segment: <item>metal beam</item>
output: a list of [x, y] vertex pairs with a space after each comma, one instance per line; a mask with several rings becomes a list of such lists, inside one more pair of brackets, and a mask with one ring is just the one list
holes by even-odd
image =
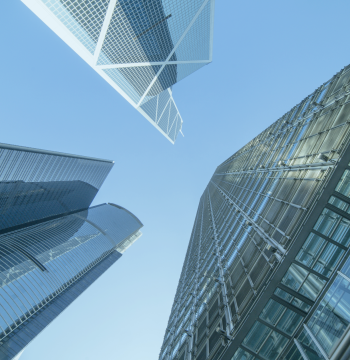
[[324, 359], [329, 360], [328, 354], [327, 354], [310, 329], [306, 324], [303, 324], [304, 328], [308, 334], [311, 338], [313, 342], [324, 358]]
[[306, 353], [305, 352], [302, 346], [297, 339], [294, 338], [294, 342], [303, 358], [303, 360], [310, 360]]
[[205, 0], [199, 9], [186, 29], [171, 52], [170, 53], [162, 66], [154, 78], [151, 82], [141, 98], [137, 105], [138, 108], [141, 104], [144, 98], [152, 87], [155, 82], [166, 65], [175, 51], [182, 41], [192, 26], [202, 11], [209, 0]]
[[108, 29], [114, 10], [117, 0], [110, 0], [103, 24], [101, 30], [96, 47], [94, 53], [94, 58], [93, 62], [96, 67], [98, 60], [103, 44], [105, 37], [107, 33]]

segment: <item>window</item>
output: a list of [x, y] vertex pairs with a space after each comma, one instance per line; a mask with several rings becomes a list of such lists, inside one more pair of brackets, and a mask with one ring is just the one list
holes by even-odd
[[279, 288], [277, 288], [274, 293], [276, 295], [282, 299], [288, 302], [306, 312], [310, 309], [311, 306], [307, 304], [306, 303], [290, 294]]
[[274, 300], [270, 299], [265, 307], [259, 317], [263, 320], [269, 323], [285, 333], [289, 335], [292, 335], [297, 327], [304, 318], [300, 315], [280, 304]]
[[331, 196], [328, 202], [329, 203], [343, 211], [347, 211], [349, 204], [345, 202], [334, 196]]
[[317, 276], [309, 273], [306, 269], [302, 268], [296, 264], [292, 264], [283, 278], [281, 283], [287, 286], [312, 300], [315, 300], [319, 293], [322, 289], [325, 283], [325, 281], [321, 279]]
[[253, 326], [244, 340], [243, 344], [258, 354], [265, 359], [270, 360], [278, 359], [277, 358], [284, 348], [288, 341], [288, 339], [282, 335], [274, 331], [268, 327], [261, 323], [257, 321]]
[[321, 345], [330, 356], [350, 323], [350, 283], [340, 276], [338, 276], [322, 300], [318, 308], [314, 313], [308, 324], [311, 330]]
[[313, 233], [311, 233], [307, 239], [296, 257], [296, 260], [323, 275], [329, 277], [333, 271], [335, 266], [338, 262], [342, 255], [343, 255], [344, 251], [337, 246], [329, 242]]
[[345, 196], [350, 197], [350, 172], [349, 170], [345, 170], [335, 190]]
[[252, 355], [240, 348], [239, 348], [234, 355], [231, 360], [255, 360], [256, 358]]
[[331, 233], [334, 229], [338, 222], [341, 217], [341, 216], [326, 208], [322, 212], [314, 227], [314, 229], [323, 234], [329, 237]]

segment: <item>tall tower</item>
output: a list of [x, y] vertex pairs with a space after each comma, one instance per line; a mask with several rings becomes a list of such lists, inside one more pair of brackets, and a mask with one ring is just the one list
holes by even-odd
[[169, 140], [173, 143], [182, 127], [182, 118], [172, 97], [172, 85], [211, 62], [212, 58], [214, 11], [214, 0], [179, 1], [175, 0], [83, 0], [21, 0], [101, 76]]
[[53, 320], [124, 253], [126, 249], [140, 237], [142, 224], [132, 213], [115, 204], [105, 204], [89, 207], [93, 199], [114, 164], [110, 161], [0, 144], [0, 289], [0, 360], [13, 359]]
[[278, 360], [350, 359], [350, 261], [349, 257], [350, 229], [350, 68], [349, 65], [224, 162], [218, 166], [201, 198], [180, 279], [160, 354], [159, 360]]

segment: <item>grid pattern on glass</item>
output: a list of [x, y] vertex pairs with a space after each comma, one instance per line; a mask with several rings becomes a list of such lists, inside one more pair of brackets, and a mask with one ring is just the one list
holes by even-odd
[[[120, 68], [119, 70], [124, 77], [133, 87], [140, 97], [143, 95], [161, 67], [162, 66], [159, 65], [155, 66], [146, 67], [146, 66], [127, 68]], [[146, 94], [151, 98], [157, 95], [172, 85], [165, 82], [159, 77], [155, 80], [154, 86], [155, 90]]]
[[[142, 98], [155, 96], [206, 64], [210, 61], [210, 22], [212, 14], [211, 1], [206, 2], [204, 8], [198, 7], [199, 13], [193, 15], [194, 22], [186, 33], [179, 46], [180, 60], [186, 62], [206, 59], [206, 63], [177, 65], [178, 60], [174, 46], [171, 40], [172, 36], [166, 23], [172, 21], [175, 15], [165, 16], [164, 10], [161, 3], [157, 0], [148, 3], [141, 1], [130, 3], [123, 1], [116, 4], [100, 54], [98, 64], [99, 65], [124, 64], [161, 62], [164, 66], [152, 65], [155, 73], [152, 83], [148, 76], [142, 73], [148, 69], [140, 69], [136, 80], [128, 73], [133, 68], [119, 68], [125, 70], [124, 78], [131, 84], [135, 90]], [[150, 83], [146, 90], [142, 84]], [[184, 17], [182, 12], [182, 22]]]
[[53, 153], [40, 152], [34, 149], [25, 149], [20, 147], [0, 145], [0, 230], [43, 218], [86, 208], [90, 205], [96, 194], [112, 167], [113, 163]]
[[[194, 305], [197, 314], [194, 323], [197, 330], [196, 350], [200, 351], [205, 346], [209, 347], [208, 339], [204, 334], [210, 330], [209, 314], [216, 299], [223, 299], [220, 316], [213, 322], [218, 321], [229, 330], [234, 342], [236, 332], [248, 315], [254, 300], [258, 299], [274, 268], [293, 243], [305, 220], [317, 204], [317, 192], [327, 185], [332, 175], [332, 170], [343, 155], [349, 143], [349, 126], [345, 120], [350, 113], [348, 106], [348, 87], [335, 101], [331, 94], [337, 80], [335, 76], [331, 81], [323, 85], [218, 167], [201, 197], [180, 279], [159, 358], [161, 360], [174, 360], [178, 353], [173, 351], [178, 344], [178, 335], [173, 335], [182, 325]], [[347, 218], [338, 214], [331, 214], [336, 203], [330, 203], [315, 228], [300, 250], [272, 298], [283, 306], [284, 311], [278, 321], [282, 321], [279, 328], [260, 319], [261, 326], [265, 326], [267, 332], [274, 331], [278, 335], [263, 348], [259, 345], [259, 358], [277, 356], [297, 332], [302, 323], [299, 316], [305, 316], [334, 270], [346, 250]], [[295, 313], [295, 321], [285, 322], [292, 327], [284, 327], [284, 313], [287, 319], [292, 319]], [[323, 229], [330, 229], [328, 235], [323, 234]], [[335, 217], [334, 224], [325, 223]], [[206, 352], [204, 356], [210, 357], [214, 355]], [[246, 350], [248, 345], [242, 345], [242, 350]], [[253, 345], [248, 352], [255, 351]], [[278, 338], [284, 346], [279, 346]], [[261, 341], [268, 340], [266, 335]]]
[[209, 1], [208, 3], [198, 17], [182, 41], [175, 51], [177, 60], [180, 61], [210, 60], [210, 43], [208, 40], [210, 37], [210, 20], [212, 15], [211, 12], [211, 4]]
[[88, 0], [83, 2], [78, 0], [41, 0], [55, 15], [89, 51], [92, 55], [94, 53], [107, 9], [109, 0]]
[[109, 64], [132, 63], [165, 61], [174, 46], [171, 37], [168, 26], [168, 22], [172, 19], [167, 17], [173, 14], [165, 14], [161, 0], [143, 1], [141, 0], [132, 2], [123, 0], [116, 3], [104, 42], [102, 48], [102, 52], [106, 57], [100, 58], [98, 64]]
[[182, 119], [180, 114], [173, 99], [172, 95], [169, 90], [165, 90], [155, 97], [141, 105], [141, 109], [148, 115], [165, 134], [167, 134], [170, 139], [175, 142], [176, 139], [182, 127]]
[[[143, 72], [147, 70], [140, 69], [135, 81], [132, 75], [132, 68], [119, 68], [124, 70], [124, 77], [141, 97], [140, 101], [142, 104], [144, 96], [150, 98], [157, 95], [205, 64], [198, 64], [176, 65], [178, 60], [172, 38], [172, 34], [169, 30], [169, 25], [177, 17], [177, 7], [181, 8], [181, 22], [185, 21], [185, 15], [197, 9], [190, 20], [195, 20], [185, 35], [189, 22], [183, 30], [184, 37], [179, 48], [182, 62], [204, 60], [210, 63], [210, 23], [212, 14], [210, 1], [192, 3], [184, 6], [170, 1], [162, 4], [159, 0], [148, 2], [140, 1], [132, 3], [123, 1], [116, 4], [100, 54], [98, 64], [103, 70], [105, 65], [109, 66], [115, 64], [116, 69], [119, 64], [130, 64], [154, 62], [152, 66], [154, 73], [153, 82]], [[163, 6], [172, 9], [172, 13], [166, 17]], [[146, 89], [141, 85], [146, 83], [150, 84]], [[177, 32], [180, 28], [172, 26]], [[204, 43], [207, 51], [202, 49]], [[200, 49], [195, 57], [196, 49]], [[192, 49], [192, 55], [188, 50]], [[203, 57], [203, 51], [207, 55]], [[155, 64], [161, 62], [161, 66]], [[205, 4], [204, 8], [200, 7]]]
[[[88, 271], [115, 250], [117, 244], [128, 238], [138, 230], [142, 225], [133, 215], [126, 211], [109, 205], [102, 205], [82, 212], [32, 226], [0, 236], [0, 250], [1, 254], [0, 269], [0, 322], [1, 339], [5, 337], [49, 303], [61, 293], [72, 285]], [[110, 241], [110, 237], [114, 240], [114, 244]], [[103, 233], [98, 229], [104, 229]]]
[[103, 71], [116, 85], [122, 89], [133, 102], [137, 104], [140, 100], [140, 96], [134, 88], [123, 76], [119, 70], [120, 69], [111, 68], [113, 69], [103, 69]]
[[[180, 3], [172, 0], [168, 1], [153, 0], [148, 2], [142, 1], [137, 1], [131, 2], [123, 0], [117, 2], [109, 26], [102, 48], [102, 53], [106, 56], [100, 57], [98, 65], [149, 62], [164, 62], [169, 56], [174, 47], [181, 38], [203, 4], [203, 0], [196, 1], [189, 3]], [[185, 49], [181, 50], [181, 60], [202, 60], [203, 47], [209, 47], [210, 29], [210, 5], [208, 10], [206, 9], [202, 15], [195, 21], [196, 25], [192, 32], [192, 41], [195, 46], [183, 57]], [[170, 61], [176, 61], [178, 56], [174, 55]], [[192, 53], [197, 51], [198, 55], [193, 57]], [[209, 60], [209, 56], [203, 59], [204, 60]]]
[[[208, 40], [210, 36], [210, 26], [211, 4], [212, 3], [208, 2], [182, 41], [180, 45], [176, 50], [173, 56], [169, 59], [169, 63], [163, 67], [156, 80], [146, 94], [146, 96], [153, 96], [158, 94], [163, 90], [171, 86], [202, 67], [209, 62], [182, 64], [175, 65], [170, 63], [178, 60], [183, 61], [209, 60], [210, 56], [210, 45]], [[181, 54], [180, 59], [177, 55], [178, 51]], [[157, 60], [149, 60], [153, 62]]]
[[206, 65], [206, 63], [192, 63], [188, 64], [184, 64], [174, 65], [170, 64], [165, 66], [160, 74], [157, 79], [147, 93], [147, 96], [152, 96], [156, 95], [164, 89], [162, 88], [167, 88], [173, 85], [199, 69]]
[[[145, 66], [125, 68], [111, 69], [102, 69], [116, 84], [122, 88], [135, 103], [139, 102], [142, 96], [154, 78], [161, 66], [157, 65], [158, 66]], [[147, 98], [146, 101], [157, 95], [165, 89], [172, 85], [167, 86], [161, 83], [161, 79], [157, 79], [154, 84], [154, 91], [151, 92]]]
[[[155, 109], [144, 111], [143, 105], [198, 69], [211, 62], [212, 56], [214, 0], [197, 0], [190, 2], [180, 2], [173, 0], [139, 0], [135, 1], [91, 0], [82, 2], [78, 0], [21, 0], [41, 17], [47, 17], [53, 25], [52, 29], [65, 41], [117, 91], [151, 123], [157, 123], [158, 119], [150, 114]], [[170, 120], [170, 126], [164, 124], [162, 119], [161, 126], [155, 126], [169, 140], [174, 143], [181, 128], [182, 120], [179, 113]], [[90, 53], [83, 51], [77, 42], [72, 41], [73, 35]], [[37, 10], [38, 3], [45, 7], [45, 11]], [[57, 23], [53, 24], [52, 14], [58, 18]]]

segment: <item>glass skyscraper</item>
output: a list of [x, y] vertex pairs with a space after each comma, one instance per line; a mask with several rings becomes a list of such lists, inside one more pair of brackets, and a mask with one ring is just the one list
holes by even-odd
[[350, 358], [350, 152], [350, 66], [347, 66], [228, 159], [218, 166], [201, 198], [180, 279], [160, 354], [159, 360], [283, 360], [345, 360]]
[[83, 0], [21, 0], [115, 89], [168, 139], [173, 143], [182, 127], [182, 118], [172, 97], [172, 85], [204, 66], [212, 61], [214, 9], [214, 0], [198, 0], [182, 2], [174, 0]]
[[132, 213], [115, 204], [105, 204], [89, 207], [91, 203], [114, 163], [110, 161], [0, 144], [0, 342], [0, 360], [12, 359], [19, 354], [32, 339], [37, 335], [122, 255], [126, 249], [140, 237], [142, 224]]

